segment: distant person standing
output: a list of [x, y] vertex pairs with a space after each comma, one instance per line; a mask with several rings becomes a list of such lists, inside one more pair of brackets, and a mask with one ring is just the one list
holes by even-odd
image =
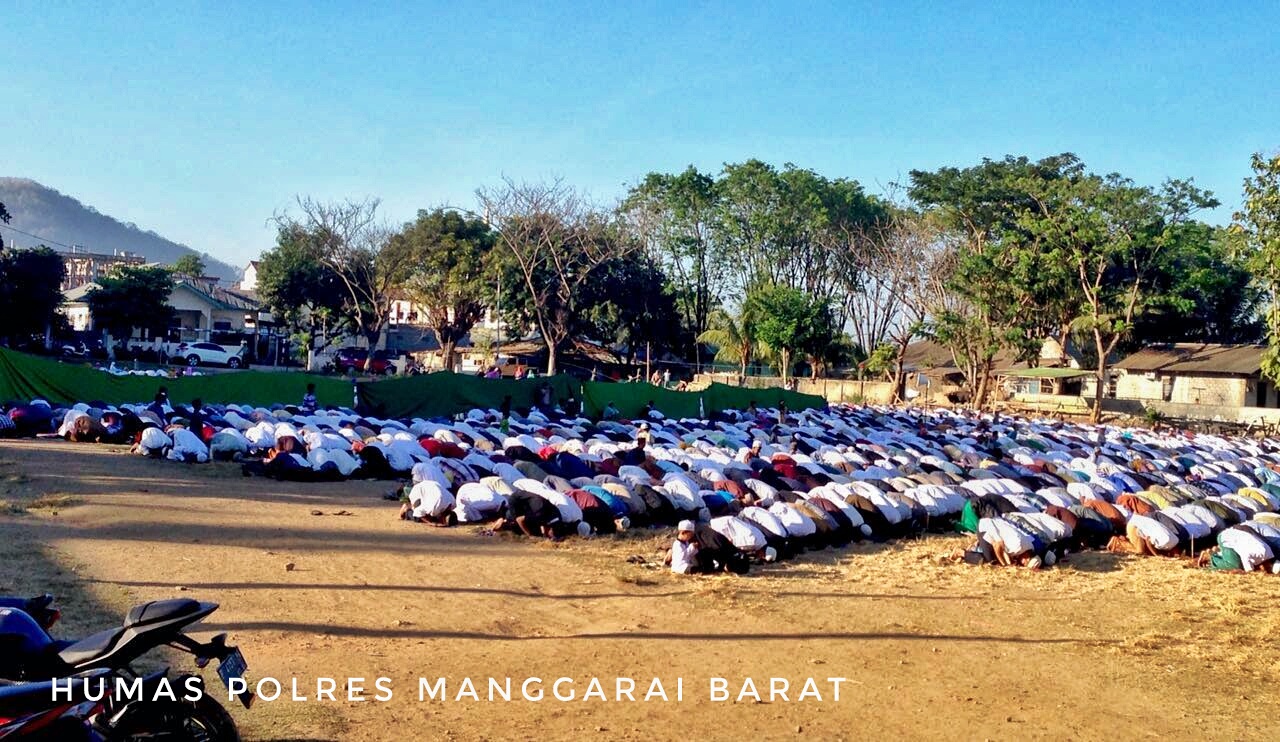
[[316, 388], [314, 383], [308, 383], [306, 387], [306, 391], [303, 397], [301, 407], [303, 412], [307, 414], [312, 414], [316, 412], [318, 406], [316, 394]]
[[669, 388], [671, 383], [671, 372], [669, 368], [663, 370], [662, 375], [662, 388]]

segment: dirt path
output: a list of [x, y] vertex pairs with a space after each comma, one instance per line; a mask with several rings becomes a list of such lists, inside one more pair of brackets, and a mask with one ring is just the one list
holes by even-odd
[[[55, 591], [66, 608], [65, 634], [105, 625], [135, 602], [186, 595], [221, 603], [206, 629], [228, 632], [246, 653], [252, 677], [298, 678], [313, 699], [315, 677], [360, 678], [390, 677], [395, 697], [390, 703], [280, 700], [233, 712], [248, 739], [394, 739], [416, 734], [457, 739], [566, 738], [595, 733], [613, 739], [776, 739], [802, 735], [815, 738], [1182, 738], [1207, 729], [1218, 738], [1273, 739], [1280, 727], [1272, 712], [1280, 681], [1280, 579], [1212, 574], [1163, 560], [1084, 554], [1064, 568], [1041, 574], [940, 564], [936, 557], [961, 543], [954, 537], [809, 555], [745, 578], [682, 579], [624, 561], [631, 554], [653, 556], [662, 539], [644, 535], [553, 545], [479, 536], [473, 529], [433, 529], [397, 521], [379, 483], [298, 485], [244, 478], [231, 466], [190, 467], [125, 455], [121, 450], [43, 441], [0, 444], [0, 591]], [[578, 700], [599, 677], [610, 700], [553, 701], [551, 685], [557, 677], [571, 677]], [[446, 678], [450, 701], [417, 701], [417, 678]], [[486, 700], [489, 677], [513, 679], [513, 701]], [[520, 682], [542, 677], [543, 702], [520, 701]], [[618, 677], [636, 679], [636, 702], [613, 700]], [[711, 677], [729, 679], [730, 701], [709, 701]], [[768, 699], [770, 677], [789, 680], [789, 702]], [[764, 698], [734, 700], [745, 678], [753, 678]], [[468, 676], [484, 701], [452, 700]], [[813, 677], [824, 700], [797, 700], [805, 679]], [[657, 676], [671, 700], [639, 700]], [[834, 702], [829, 677], [848, 678]], [[675, 701], [676, 678], [684, 678], [684, 701]]]

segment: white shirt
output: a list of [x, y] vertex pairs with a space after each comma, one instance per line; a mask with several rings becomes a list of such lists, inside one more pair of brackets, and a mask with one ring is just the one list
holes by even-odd
[[990, 542], [998, 541], [1002, 543], [1006, 552], [1011, 556], [1021, 555], [1032, 550], [1033, 544], [1026, 534], [1006, 519], [1000, 517], [996, 518], [983, 518], [978, 521], [978, 533]]
[[750, 553], [764, 548], [767, 544], [764, 534], [750, 522], [734, 516], [721, 516], [710, 520], [710, 527], [730, 540], [739, 550]]
[[172, 441], [167, 434], [158, 428], [153, 427], [149, 427], [143, 430], [140, 441], [140, 445], [144, 450], [151, 451], [157, 451], [172, 445]]
[[312, 449], [308, 454], [307, 458], [313, 469], [319, 470], [326, 463], [333, 462], [343, 476], [349, 476], [360, 466], [360, 461], [349, 453], [345, 451], [326, 448]]
[[409, 499], [413, 509], [413, 515], [420, 518], [425, 517], [438, 517], [442, 515], [454, 506], [455, 499], [451, 493], [434, 482], [430, 481], [422, 481], [414, 485], [409, 494]]
[[194, 455], [197, 461], [202, 463], [207, 461], [209, 454], [207, 446], [191, 431], [179, 428], [173, 432], [173, 447], [169, 454], [169, 458], [175, 460], [182, 460], [185, 454]]
[[1177, 535], [1164, 524], [1148, 516], [1134, 515], [1128, 521], [1129, 525], [1135, 527], [1141, 536], [1151, 543], [1154, 548], [1161, 551], [1165, 551], [1175, 548], [1178, 543]]
[[434, 482], [443, 488], [447, 490], [451, 489], [452, 484], [441, 469], [439, 465], [432, 461], [415, 464], [412, 468], [412, 480], [415, 482], [430, 481]]
[[751, 506], [745, 508], [739, 513], [739, 517], [750, 522], [767, 534], [782, 538], [787, 538], [789, 534], [788, 530], [782, 521], [770, 511], [761, 507]]
[[698, 548], [696, 541], [686, 543], [676, 539], [673, 543], [671, 551], [671, 571], [678, 574], [688, 574], [695, 563], [695, 556]]
[[781, 502], [776, 502], [768, 509], [785, 527], [789, 536], [797, 538], [807, 537], [814, 534], [817, 528], [813, 520], [797, 509], [791, 503]]
[[464, 484], [459, 488], [456, 497], [456, 510], [459, 522], [475, 522], [484, 520], [487, 515], [498, 511], [507, 498], [484, 484], [473, 482]]
[[1267, 543], [1251, 534], [1235, 528], [1230, 528], [1221, 532], [1218, 536], [1218, 542], [1219, 546], [1232, 549], [1237, 553], [1245, 571], [1254, 571], [1259, 564], [1273, 557], [1273, 553]]

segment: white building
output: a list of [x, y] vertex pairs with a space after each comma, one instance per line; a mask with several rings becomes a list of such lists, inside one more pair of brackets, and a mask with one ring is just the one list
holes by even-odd
[[256, 291], [258, 283], [258, 273], [259, 261], [251, 261], [245, 269], [241, 280], [239, 283], [238, 288], [243, 291]]

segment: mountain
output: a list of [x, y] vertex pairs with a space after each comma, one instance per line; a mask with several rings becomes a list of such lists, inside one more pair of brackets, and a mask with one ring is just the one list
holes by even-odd
[[[0, 177], [0, 200], [11, 215], [10, 229], [0, 229], [5, 244], [31, 248], [43, 243], [56, 250], [66, 251], [71, 244], [84, 251], [110, 254], [114, 251], [124, 251], [144, 256], [148, 261], [169, 265], [187, 253], [199, 253], [206, 265], [208, 274], [230, 282], [240, 278], [241, 270], [185, 245], [173, 242], [151, 231], [146, 231], [131, 223], [123, 223], [55, 190], [29, 179]], [[17, 233], [15, 229], [36, 235], [40, 238]]]

